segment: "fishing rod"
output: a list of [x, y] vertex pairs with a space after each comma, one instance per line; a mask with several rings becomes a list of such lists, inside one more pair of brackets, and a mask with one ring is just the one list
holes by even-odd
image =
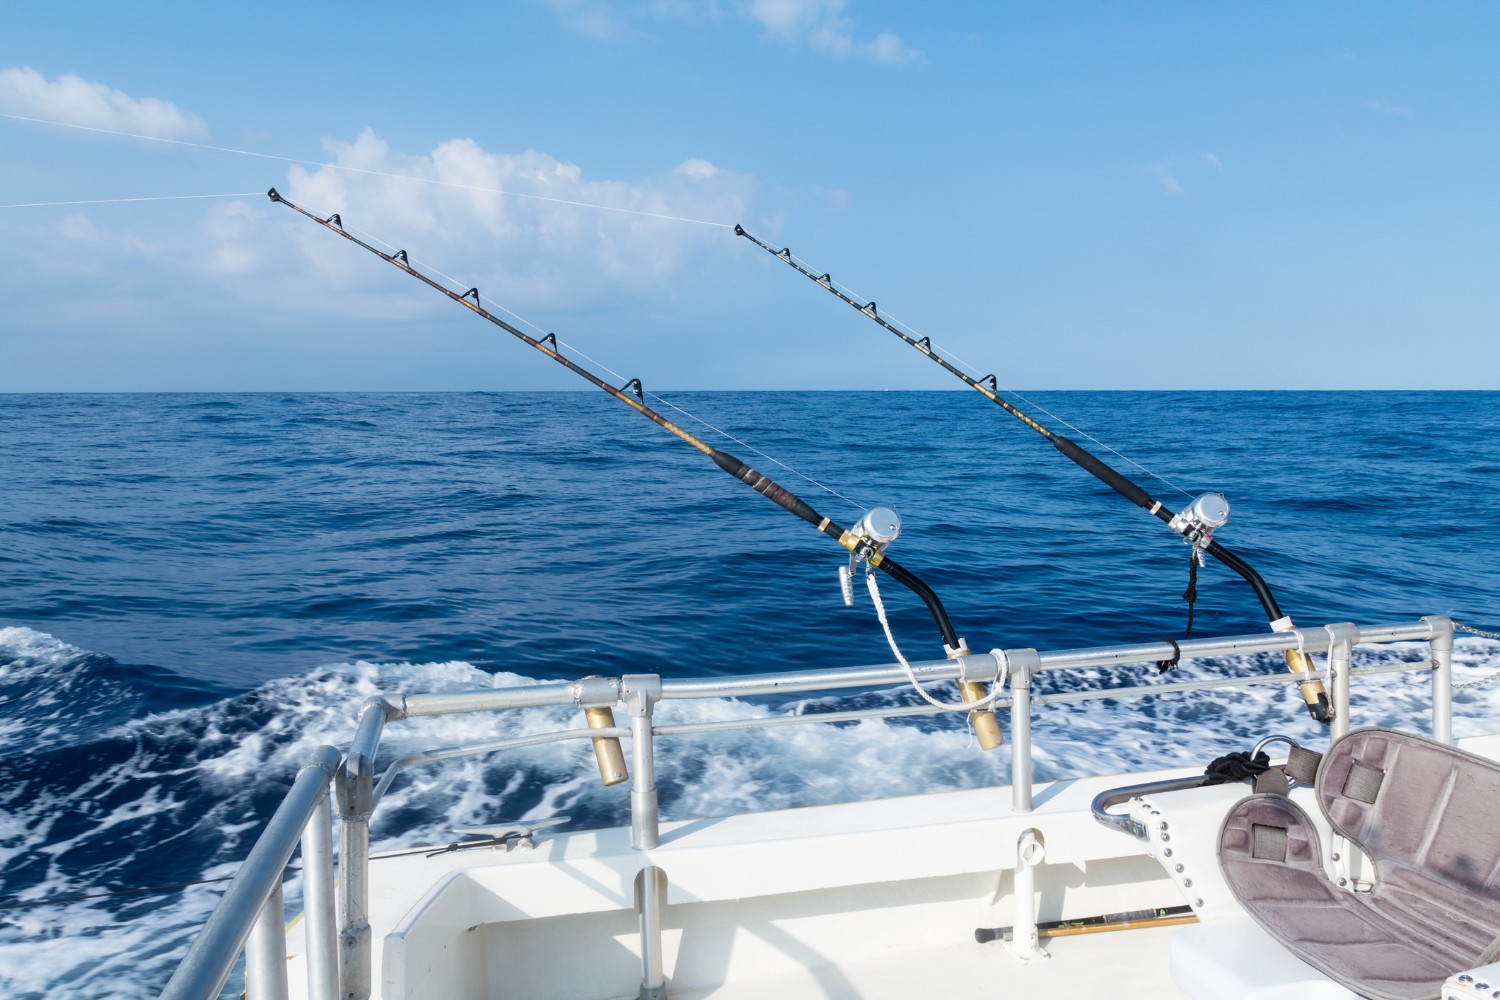
[[[1190, 633], [1196, 586], [1196, 570], [1205, 555], [1212, 556], [1251, 585], [1274, 631], [1290, 631], [1294, 627], [1290, 617], [1283, 614], [1268, 585], [1253, 567], [1213, 538], [1213, 532], [1227, 522], [1230, 508], [1222, 495], [1211, 493], [1200, 496], [1181, 512], [1174, 512], [1134, 482], [1072, 440], [1050, 430], [1002, 397], [994, 374], [976, 380], [944, 358], [932, 347], [929, 336], [915, 339], [880, 316], [875, 302], [860, 303], [836, 286], [828, 272], [818, 276], [794, 259], [789, 248], [774, 249], [738, 225], [734, 226], [735, 234], [746, 238], [861, 313], [946, 370], [1050, 442], [1061, 453], [1133, 503], [1161, 520], [1193, 546], [1188, 593]], [[1332, 719], [1328, 697], [1306, 653], [1290, 649], [1284, 654], [1289, 671], [1298, 677], [1297, 685], [1310, 714], [1317, 721], [1327, 723]]]
[[[804, 500], [727, 452], [714, 448], [647, 405], [641, 380], [632, 378], [623, 388], [616, 387], [561, 354], [555, 334], [549, 333], [538, 341], [482, 307], [477, 286], [459, 295], [413, 268], [404, 249], [390, 255], [347, 232], [338, 213], [325, 219], [286, 199], [272, 187], [267, 194], [272, 202], [281, 203], [386, 261], [534, 348], [709, 457], [719, 468], [834, 540], [850, 554], [850, 571], [859, 563], [881, 571], [922, 599], [943, 641], [945, 657], [954, 659], [971, 654], [964, 639], [959, 637], [939, 597], [924, 581], [889, 557], [884, 548], [899, 535], [900, 520], [890, 508], [876, 507], [862, 516], [851, 529], [845, 529], [811, 507]], [[969, 713], [980, 746], [987, 751], [1003, 742], [995, 714], [984, 706], [994, 699], [986, 695], [980, 682], [959, 680], [965, 703], [983, 703]], [[623, 760], [604, 777], [624, 780]], [[601, 772], [607, 770], [601, 758]]]

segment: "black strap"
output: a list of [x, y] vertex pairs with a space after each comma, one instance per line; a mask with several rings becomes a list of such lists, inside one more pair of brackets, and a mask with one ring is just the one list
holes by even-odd
[[1191, 638], [1194, 625], [1195, 609], [1195, 603], [1197, 598], [1198, 554], [1196, 546], [1190, 554], [1190, 566], [1189, 581], [1182, 598], [1187, 601], [1188, 613], [1184, 639]]
[[[1198, 554], [1196, 546], [1190, 554], [1190, 566], [1189, 581], [1183, 596], [1188, 605], [1188, 612], [1186, 628], [1183, 637], [1184, 641], [1192, 637], [1195, 615], [1195, 604], [1197, 596]], [[1159, 673], [1164, 673], [1178, 665], [1181, 655], [1181, 650], [1176, 640], [1166, 639], [1173, 649], [1173, 655], [1170, 659], [1160, 660], [1156, 663]]]

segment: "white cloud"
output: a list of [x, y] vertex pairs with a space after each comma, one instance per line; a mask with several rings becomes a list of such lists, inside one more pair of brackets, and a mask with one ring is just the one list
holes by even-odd
[[922, 58], [924, 53], [905, 46], [898, 35], [889, 31], [878, 34], [874, 41], [865, 46], [868, 55], [879, 62], [896, 65]]
[[715, 177], [719, 172], [717, 167], [709, 161], [697, 158], [692, 158], [678, 165], [675, 172], [691, 178], [703, 180]]
[[0, 112], [154, 137], [177, 139], [206, 135], [206, 127], [200, 119], [178, 108], [170, 102], [154, 98], [135, 98], [100, 83], [90, 82], [70, 73], [50, 81], [30, 67], [14, 67], [0, 70]]
[[1216, 170], [1221, 170], [1223, 165], [1221, 160], [1213, 153], [1209, 151], [1204, 151], [1201, 155], [1203, 161]]
[[761, 25], [770, 36], [787, 41], [804, 39], [812, 49], [840, 56], [856, 55], [879, 62], [896, 65], [922, 58], [921, 51], [908, 48], [895, 32], [883, 31], [871, 42], [856, 41], [853, 19], [842, 15], [846, 0], [751, 0], [744, 12]]
[[[290, 169], [288, 182], [278, 187], [286, 197], [321, 215], [339, 213], [347, 226], [407, 251], [420, 271], [446, 273], [465, 286], [478, 285], [485, 297], [519, 310], [567, 308], [667, 283], [713, 240], [727, 240], [729, 228], [743, 216], [755, 189], [753, 179], [694, 157], [658, 176], [637, 182], [589, 178], [580, 167], [535, 150], [512, 154], [489, 152], [470, 139], [450, 139], [423, 155], [402, 154], [368, 129], [351, 142], [327, 141], [332, 166]], [[345, 288], [388, 286], [393, 276], [372, 259], [350, 253], [348, 245], [316, 227], [289, 219], [280, 223], [296, 242], [306, 266], [323, 280]], [[221, 230], [239, 237], [240, 219], [226, 216], [218, 220]], [[226, 269], [243, 264], [242, 258], [221, 252], [213, 258]], [[261, 239], [287, 239], [263, 233]]]
[[894, 31], [883, 31], [867, 42], [857, 38], [854, 20], [844, 14], [846, 0], [724, 0], [653, 0], [649, 3], [609, 3], [604, 0], [545, 0], [566, 26], [590, 37], [609, 39], [631, 35], [630, 22], [644, 18], [667, 19], [686, 22], [719, 21], [727, 15], [758, 23], [769, 37], [787, 43], [804, 43], [812, 50], [843, 57], [854, 56], [896, 66], [924, 58], [922, 52], [908, 47]]
[[788, 39], [800, 37], [843, 8], [843, 0], [751, 0], [746, 10], [750, 17], [758, 22], [772, 35]]
[[604, 39], [616, 38], [623, 33], [624, 27], [620, 20], [622, 11], [603, 0], [547, 0], [548, 4], [569, 28], [589, 37]]

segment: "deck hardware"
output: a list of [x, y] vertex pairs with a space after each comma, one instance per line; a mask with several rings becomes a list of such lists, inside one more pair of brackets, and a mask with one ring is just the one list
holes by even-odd
[[569, 821], [569, 817], [554, 817], [546, 820], [528, 824], [512, 824], [501, 826], [458, 829], [458, 833], [483, 838], [479, 840], [453, 843], [433, 854], [439, 854], [483, 847], [498, 848], [508, 851], [512, 849], [529, 850], [535, 847], [534, 837], [541, 832]]

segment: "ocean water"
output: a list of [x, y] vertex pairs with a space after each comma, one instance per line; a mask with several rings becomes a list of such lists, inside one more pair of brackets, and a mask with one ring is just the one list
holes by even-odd
[[[377, 691], [437, 691], [636, 671], [683, 677], [889, 662], [892, 657], [867, 599], [845, 609], [836, 576], [844, 551], [656, 427], [598, 392], [486, 394], [0, 395], [0, 997], [155, 996], [223, 883], [159, 889], [232, 873], [312, 745], [348, 743], [358, 702]], [[1072, 393], [1030, 393], [1022, 408], [1070, 437], [1055, 413], [1140, 465], [1097, 451], [1174, 509], [1201, 491], [1225, 492], [1234, 514], [1218, 538], [1258, 568], [1298, 624], [1397, 622], [1436, 613], [1492, 630], [1500, 626], [1500, 393]], [[890, 553], [937, 590], [970, 647], [1063, 648], [1182, 635], [1188, 549], [1162, 525], [1063, 459], [1043, 440], [971, 392], [669, 394], [669, 414], [846, 525], [875, 503], [896, 508], [906, 527]], [[1009, 753], [977, 754], [959, 721], [926, 719], [662, 743], [658, 777], [664, 815], [676, 818], [1007, 782]], [[1204, 762], [1272, 731], [1318, 739], [1289, 685], [1038, 710], [1038, 777]], [[373, 827], [374, 848], [453, 841], [458, 827], [562, 815], [576, 828], [623, 820], [629, 792], [599, 787], [587, 750], [573, 746], [424, 770], [395, 785]], [[1265, 618], [1246, 584], [1212, 561], [1198, 577], [1197, 634], [1260, 632]], [[1424, 711], [1424, 680], [1400, 674], [1358, 687], [1354, 724], [1402, 724]], [[392, 727], [387, 753], [499, 736], [497, 720], [461, 718]], [[923, 607], [887, 580], [882, 588], [900, 646], [915, 660], [942, 656]], [[1473, 683], [1455, 706], [1459, 734], [1500, 728], [1500, 684]], [[1463, 635], [1455, 655], [1459, 682], [1482, 682], [1500, 672], [1500, 642]], [[1183, 664], [1184, 676], [1276, 671], [1268, 661], [1242, 657]], [[668, 708], [667, 720], [755, 714], [764, 707], [713, 701]], [[569, 711], [533, 709], [510, 721], [516, 732], [574, 724]], [[1145, 683], [1156, 672], [1131, 668], [1052, 684]], [[1423, 659], [1423, 645], [1361, 651], [1361, 661]], [[912, 702], [908, 689], [861, 696], [861, 703]]]

